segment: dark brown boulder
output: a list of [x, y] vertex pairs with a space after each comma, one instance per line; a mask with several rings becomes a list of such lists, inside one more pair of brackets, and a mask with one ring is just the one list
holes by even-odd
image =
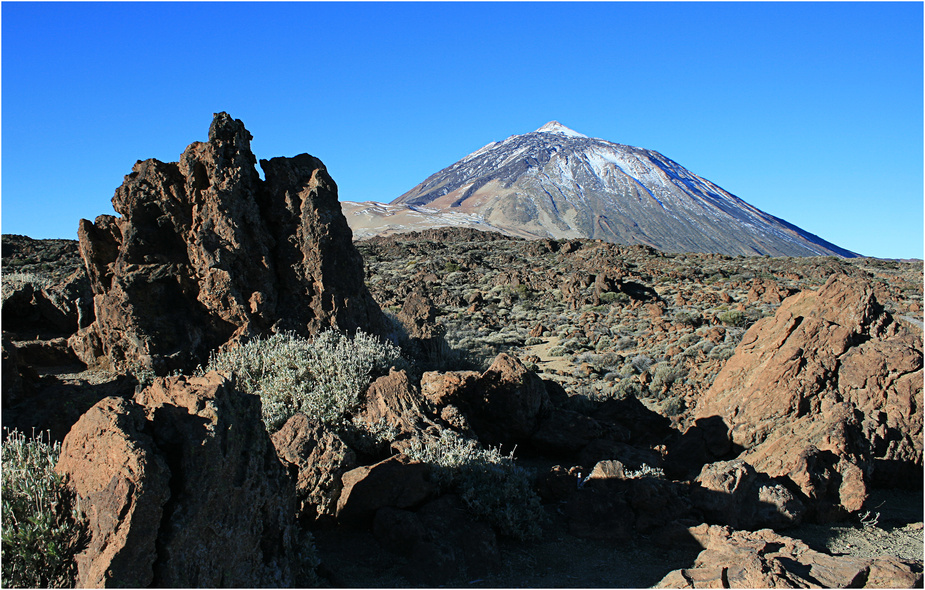
[[752, 530], [762, 528], [780, 529], [800, 524], [806, 508], [780, 481], [771, 480], [766, 474], [756, 472], [752, 466], [741, 460], [733, 460], [706, 465], [698, 477], [690, 495], [691, 500], [710, 523], [728, 525], [734, 528]]
[[473, 519], [460, 498], [449, 493], [427, 503], [416, 513], [427, 534], [412, 547], [409, 565], [404, 570], [406, 576], [411, 582], [431, 585], [446, 584], [458, 579], [474, 579], [488, 574], [498, 566], [500, 558], [496, 535], [488, 524]]
[[596, 478], [588, 479], [576, 493], [570, 496], [564, 508], [564, 513], [567, 519], [569, 533], [576, 537], [587, 539], [614, 541], [628, 541], [634, 536], [636, 516], [625, 496], [626, 487], [609, 479]]
[[558, 455], [575, 453], [602, 435], [604, 430], [600, 424], [592, 418], [571, 410], [561, 409], [555, 409], [540, 421], [530, 440], [531, 444], [540, 451]]
[[[531, 437], [552, 406], [545, 382], [515, 357], [502, 352], [495, 359], [490, 367], [482, 374], [470, 371], [446, 372], [426, 372], [421, 379], [422, 396], [435, 407], [440, 415], [446, 414], [445, 419], [456, 427], [463, 425], [470, 426], [484, 444], [492, 445], [529, 443]], [[457, 412], [465, 418], [454, 417]], [[455, 409], [451, 412], [444, 411], [450, 407]]]
[[21, 372], [18, 348], [11, 340], [4, 335], [0, 347], [2, 354], [2, 360], [0, 360], [0, 387], [2, 387], [2, 406], [4, 410], [25, 398], [28, 387], [24, 382]]
[[307, 563], [301, 558], [303, 536], [295, 524], [295, 490], [276, 454], [262, 421], [258, 397], [236, 391], [224, 377], [213, 372], [202, 377], [159, 378], [132, 399], [105, 397], [80, 418], [65, 438], [57, 470], [68, 478], [90, 520], [90, 546], [77, 559], [80, 586], [145, 587], [281, 586], [304, 583]]
[[479, 386], [478, 381], [481, 375], [476, 371], [461, 371], [439, 372], [433, 371], [423, 373], [421, 380], [421, 392], [427, 401], [435, 406], [459, 405], [478, 395]]
[[343, 440], [319, 421], [311, 419], [304, 414], [298, 412], [286, 422], [281, 429], [272, 435], [272, 442], [280, 459], [286, 464], [295, 481], [296, 495], [299, 503], [298, 516], [311, 522], [322, 517], [334, 517], [342, 486], [341, 479], [343, 474], [357, 466], [355, 454]]
[[94, 295], [95, 321], [72, 338], [73, 348], [86, 364], [123, 370], [138, 366], [162, 372], [196, 366], [215, 348], [277, 330], [291, 330], [307, 336], [326, 328], [384, 333], [384, 317], [365, 287], [362, 261], [337, 200], [336, 186], [319, 160], [308, 155], [260, 161], [267, 180], [259, 179], [250, 145], [251, 136], [241, 121], [219, 112], [211, 124], [208, 143], [194, 142], [183, 152], [178, 163], [164, 163], [152, 159], [137, 163], [112, 200], [119, 217], [102, 215], [93, 223], [82, 219], [79, 229], [80, 248]]
[[405, 455], [395, 455], [373, 465], [358, 467], [345, 473], [342, 477], [343, 488], [337, 506], [337, 519], [341, 522], [354, 524], [372, 520], [377, 510], [384, 507], [391, 507], [403, 509], [417, 508], [437, 492], [436, 484], [431, 480], [431, 466], [411, 459]]
[[417, 388], [411, 383], [405, 370], [396, 371], [393, 367], [388, 375], [380, 377], [371, 384], [366, 392], [363, 411], [360, 416], [367, 424], [376, 425], [393, 429], [400, 435], [409, 435], [426, 426], [427, 421], [422, 411], [424, 400]]
[[402, 555], [410, 555], [417, 543], [425, 539], [427, 531], [417, 514], [413, 511], [387, 506], [376, 511], [372, 529], [374, 535], [385, 550]]
[[480, 397], [469, 401], [472, 411], [470, 421], [482, 441], [487, 445], [508, 444], [515, 444], [528, 441], [537, 428], [540, 420], [551, 405], [544, 383], [534, 372], [528, 370], [517, 358], [502, 352], [479, 379]]
[[86, 272], [82, 267], [69, 275], [52, 284], [40, 287], [28, 282], [9, 288], [5, 284], [2, 301], [2, 320], [5, 333], [18, 334], [23, 339], [48, 339], [56, 337], [67, 337], [74, 333], [81, 327], [87, 326], [93, 320], [92, 294]]
[[216, 372], [200, 377], [159, 378], [150, 386], [136, 395], [135, 401], [145, 408], [154, 440], [171, 471], [171, 496], [164, 508], [164, 518], [158, 531], [158, 558], [154, 568], [154, 585], [164, 587], [246, 586], [251, 587], [280, 586], [296, 583], [299, 534], [294, 523], [296, 509], [294, 487], [277, 455], [262, 421], [259, 398], [235, 390], [229, 382]]
[[102, 400], [81, 417], [65, 438], [56, 470], [67, 480], [76, 493], [87, 519], [90, 537], [89, 545], [77, 556], [77, 587], [148, 587], [154, 580], [153, 566], [157, 558], [156, 544], [165, 506], [170, 496], [169, 484], [171, 472], [151, 438], [145, 431], [145, 414], [143, 408], [131, 401], [116, 397], [109, 397]]
[[416, 289], [408, 295], [396, 317], [404, 328], [409, 340], [408, 344], [413, 351], [414, 357], [425, 366], [438, 366], [446, 355], [447, 345], [444, 339], [445, 328], [436, 322], [437, 310], [432, 300], [420, 290]]

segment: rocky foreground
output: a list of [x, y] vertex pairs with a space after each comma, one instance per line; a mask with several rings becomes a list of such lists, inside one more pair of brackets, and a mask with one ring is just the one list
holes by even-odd
[[[881, 491], [922, 489], [922, 263], [865, 259], [735, 257], [661, 252], [594, 241], [525, 241], [469, 230], [439, 230], [352, 242], [331, 180], [320, 161], [307, 155], [261, 161], [266, 180], [257, 176], [244, 124], [220, 112], [209, 129], [209, 141], [190, 145], [177, 163], [139, 162], [113, 198], [118, 216], [80, 222], [80, 243], [3, 237], [3, 425], [21, 431], [46, 430], [63, 445], [58, 467], [80, 499], [90, 536], [75, 556], [74, 584], [81, 586], [279, 586], [588, 585], [550, 570], [550, 548], [602, 573], [594, 582], [604, 586], [717, 587], [922, 586], [921, 505], [912, 521], [882, 523], [918, 538], [918, 554], [847, 554], [786, 535], [809, 526], [870, 526]], [[299, 412], [272, 430], [261, 419], [261, 397], [244, 392], [238, 377], [199, 370], [216, 350], [232, 350], [279, 331], [310, 339], [328, 329], [372, 333], [401, 345], [406, 362], [375, 375], [339, 424]], [[472, 458], [448, 468], [448, 448]], [[638, 572], [650, 553], [655, 571]], [[632, 546], [636, 567], [621, 561]]]

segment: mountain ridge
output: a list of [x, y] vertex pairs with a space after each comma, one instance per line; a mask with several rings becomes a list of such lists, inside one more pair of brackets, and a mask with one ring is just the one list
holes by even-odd
[[519, 237], [568, 239], [577, 238], [599, 239], [620, 244], [643, 244], [672, 252], [710, 252], [731, 255], [813, 256], [817, 255], [858, 256], [853, 253], [755, 207], [658, 152], [590, 137], [553, 120], [532, 132], [492, 142], [434, 174], [381, 209], [381, 216], [350, 205], [347, 217], [361, 234], [392, 233], [427, 227], [459, 224], [493, 230]]

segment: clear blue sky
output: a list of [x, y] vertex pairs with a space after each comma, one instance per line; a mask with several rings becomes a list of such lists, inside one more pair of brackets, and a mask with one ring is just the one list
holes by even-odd
[[78, 220], [112, 212], [110, 198], [137, 159], [176, 161], [189, 142], [205, 140], [212, 113], [223, 110], [242, 120], [254, 136], [252, 147], [258, 159], [309, 152], [323, 160], [339, 186], [341, 200], [391, 201], [430, 175], [490, 142], [533, 130], [554, 119], [584, 134], [658, 151], [757, 207], [846, 248], [871, 256], [923, 258], [923, 3], [277, 3], [2, 3], [2, 232], [75, 239]]

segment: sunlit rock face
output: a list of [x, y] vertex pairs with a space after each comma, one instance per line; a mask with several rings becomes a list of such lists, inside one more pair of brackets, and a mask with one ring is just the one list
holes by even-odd
[[210, 125], [208, 141], [191, 143], [175, 164], [151, 159], [137, 162], [112, 200], [119, 217], [102, 215], [93, 223], [82, 219], [79, 227], [80, 249], [94, 292], [95, 322], [72, 337], [71, 346], [86, 364], [122, 370], [140, 367], [161, 372], [197, 366], [216, 348], [272, 332], [287, 330], [306, 336], [327, 328], [383, 333], [385, 323], [381, 311], [366, 289], [362, 259], [352, 243], [352, 235], [337, 200], [337, 188], [321, 161], [307, 154], [259, 161], [266, 178], [260, 179], [250, 147], [251, 135], [240, 121], [218, 112]]

